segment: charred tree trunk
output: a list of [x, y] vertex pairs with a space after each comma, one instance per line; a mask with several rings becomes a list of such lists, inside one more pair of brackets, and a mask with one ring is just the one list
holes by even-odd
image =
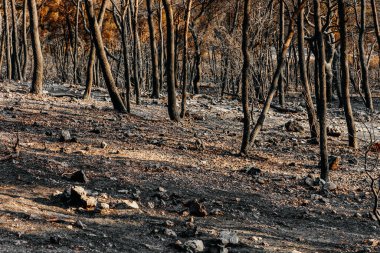
[[74, 55], [73, 74], [73, 81], [75, 85], [78, 81], [78, 47], [79, 29], [79, 18], [80, 0], [77, 0], [76, 9], [75, 27], [74, 42]]
[[139, 0], [134, 0], [134, 4], [133, 19], [133, 38], [134, 36], [133, 45], [134, 65], [133, 64], [134, 80], [135, 90], [136, 100], [136, 104], [139, 105], [140, 103], [140, 63], [139, 44], [138, 23], [138, 22]]
[[33, 58], [34, 59], [33, 74], [31, 90], [31, 93], [38, 94], [38, 95], [42, 94], [43, 86], [43, 81], [44, 63], [42, 51], [40, 41], [39, 29], [37, 8], [35, 0], [28, 0], [28, 4], [30, 20], [30, 27], [32, 40]]
[[316, 57], [317, 55], [316, 64], [318, 65], [319, 97], [317, 101], [319, 122], [320, 132], [320, 156], [321, 178], [327, 182], [329, 179], [329, 165], [328, 161], [327, 140], [327, 131], [326, 127], [327, 123], [326, 114], [327, 114], [326, 83], [326, 66], [325, 45], [323, 37], [323, 33], [321, 21], [321, 7], [320, 0], [313, 0], [314, 8], [315, 37], [316, 39]]
[[146, 0], [147, 4], [148, 16], [149, 29], [150, 35], [150, 40], [152, 67], [152, 92], [151, 97], [154, 98], [159, 98], [159, 79], [158, 60], [158, 56], [156, 43], [155, 34], [154, 24], [152, 14], [153, 14], [151, 0]]
[[27, 29], [27, 16], [28, 6], [27, 1], [29, 0], [24, 0], [23, 7], [23, 56], [24, 54], [23, 60], [22, 71], [22, 75], [26, 80], [27, 67], [29, 59], [28, 48]]
[[193, 82], [194, 93], [196, 94], [200, 94], [200, 89], [199, 84], [201, 77], [201, 59], [202, 61], [200, 45], [197, 34], [196, 33], [193, 27], [191, 30], [191, 31], [195, 47], [195, 60], [194, 58], [195, 64], [195, 74]]
[[350, 100], [350, 92], [349, 87], [350, 81], [350, 77], [348, 61], [347, 37], [346, 18], [346, 5], [343, 0], [338, 0], [339, 27], [341, 52], [340, 57], [341, 70], [342, 76], [341, 80], [342, 92], [342, 97], [345, 114], [346, 121], [347, 125], [349, 142], [349, 146], [355, 148], [357, 147], [356, 128]]
[[[96, 60], [96, 51], [94, 42], [91, 42], [91, 47], [90, 51], [87, 65], [86, 82], [86, 88], [83, 97], [85, 99], [90, 99], [91, 95], [92, 88], [94, 81], [94, 68]], [[104, 16], [105, 15], [106, 7], [106, 1], [108, 0], [103, 0], [102, 3], [98, 16], [98, 18], [97, 22], [100, 30], [101, 30]]]
[[164, 42], [163, 38], [162, 19], [162, 0], [159, 0], [158, 22], [159, 28], [159, 38], [160, 42], [159, 53], [159, 68], [160, 74], [159, 72], [160, 80], [160, 91], [162, 90], [164, 82], [164, 69], [163, 71], [164, 65]]
[[[283, 0], [279, 0], [280, 1], [279, 24], [279, 55], [281, 54], [281, 50], [284, 42], [285, 24], [284, 2]], [[279, 80], [278, 81], [279, 102], [280, 106], [284, 106], [285, 102], [284, 85], [284, 75], [283, 71], [281, 71]], [[279, 56], [279, 60], [277, 61], [279, 61], [281, 57]]]
[[12, 22], [12, 79], [15, 80], [22, 80], [21, 66], [20, 64], [19, 53], [18, 48], [19, 50], [19, 39], [18, 35], [17, 18], [17, 12], [15, 4], [15, 0], [11, 0], [11, 4]]
[[[311, 138], [317, 141], [318, 137], [317, 118], [312, 98], [311, 94], [311, 90], [307, 73], [306, 65], [305, 60], [305, 49], [304, 36], [305, 38], [304, 30], [305, 26], [304, 25], [304, 10], [301, 10], [299, 15], [297, 24], [298, 32], [297, 40], [298, 38], [298, 45], [299, 65], [301, 81], [303, 85], [303, 93], [306, 105], [306, 109], [307, 111], [310, 130]], [[298, 0], [298, 4], [300, 4], [302, 0]]]
[[364, 91], [365, 97], [366, 107], [371, 111], [373, 111], [373, 105], [371, 92], [368, 79], [368, 67], [365, 54], [364, 42], [365, 38], [366, 22], [366, 0], [361, 0], [361, 9], [359, 33], [359, 42], [358, 40], [359, 48], [360, 67], [361, 71], [361, 84]]
[[251, 0], [244, 0], [244, 9], [242, 31], [242, 50], [243, 56], [242, 79], [242, 105], [244, 116], [244, 121], [243, 119], [244, 126], [243, 131], [243, 135], [240, 153], [243, 154], [247, 154], [249, 145], [250, 129], [250, 123], [249, 100], [249, 86], [248, 75], [250, 64], [250, 59], [248, 45], [249, 41], [249, 19], [251, 4]]
[[6, 52], [7, 70], [7, 77], [10, 81], [12, 78], [12, 73], [11, 54], [11, 46], [9, 30], [9, 23], [8, 4], [8, 0], [3, 0], [4, 19], [4, 23], [5, 35], [6, 39], [5, 40]]
[[380, 36], [379, 25], [377, 13], [377, 9], [376, 5], [375, 0], [371, 0], [371, 7], [373, 20], [375, 31], [376, 38], [378, 46], [378, 50], [380, 51]]
[[186, 111], [186, 106], [187, 92], [186, 87], [187, 89], [188, 75], [188, 70], [187, 66], [188, 58], [188, 31], [190, 19], [191, 10], [192, 6], [192, 0], [188, 0], [187, 3], [185, 18], [185, 24], [183, 38], [184, 42], [183, 49], [183, 57], [182, 62], [183, 60], [182, 81], [183, 79], [182, 88], [182, 95], [181, 112], [180, 116], [182, 119], [185, 115]]
[[171, 4], [169, 0], [163, 0], [166, 15], [167, 37], [167, 61], [166, 65], [167, 79], [168, 105], [168, 111], [170, 119], [174, 121], [178, 121], [179, 117], [177, 107], [176, 95], [175, 84], [176, 73], [175, 72], [175, 64], [174, 60], [175, 54], [174, 50], [175, 50], [174, 32], [173, 15]]
[[102, 70], [104, 79], [112, 102], [115, 110], [123, 113], [127, 112], [122, 100], [117, 89], [112, 73], [111, 68], [108, 61], [104, 47], [100, 29], [97, 21], [95, 15], [93, 7], [92, 0], [86, 0], [85, 2], [86, 6], [87, 14], [90, 26], [91, 32], [95, 46], [100, 65]]

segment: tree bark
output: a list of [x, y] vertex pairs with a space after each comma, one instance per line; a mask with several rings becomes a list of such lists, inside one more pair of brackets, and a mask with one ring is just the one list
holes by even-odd
[[371, 7], [373, 20], [375, 31], [376, 38], [378, 45], [378, 49], [380, 52], [380, 36], [379, 25], [377, 13], [377, 9], [376, 5], [375, 0], [371, 0]]
[[342, 77], [341, 79], [342, 93], [342, 97], [348, 131], [349, 145], [354, 148], [357, 148], [357, 143], [355, 123], [351, 105], [350, 98], [350, 91], [349, 87], [350, 81], [350, 77], [348, 61], [347, 36], [346, 13], [346, 5], [343, 0], [338, 0], [339, 29], [340, 35], [340, 52], [341, 50], [340, 59]]
[[364, 90], [366, 106], [370, 111], [373, 111], [373, 105], [371, 92], [369, 84], [368, 75], [368, 67], [365, 54], [364, 42], [365, 38], [366, 22], [366, 0], [361, 0], [361, 9], [359, 33], [359, 42], [358, 40], [359, 48], [360, 67], [361, 69], [361, 81], [362, 87]]
[[9, 23], [8, 4], [8, 0], [3, 0], [4, 19], [4, 26], [6, 39], [5, 40], [6, 52], [7, 70], [7, 76], [8, 80], [11, 80], [12, 78], [12, 73], [11, 54], [11, 46], [9, 30]]
[[86, 0], [85, 2], [86, 6], [87, 14], [94, 43], [99, 61], [103, 74], [104, 79], [114, 108], [117, 111], [123, 113], [127, 112], [122, 100], [117, 89], [112, 73], [111, 68], [108, 61], [104, 47], [100, 29], [97, 21], [95, 15], [93, 7], [92, 0]]
[[175, 79], [176, 75], [175, 70], [175, 64], [174, 59], [175, 55], [174, 48], [175, 47], [174, 42], [174, 35], [173, 14], [171, 5], [170, 0], [163, 0], [163, 3], [166, 15], [167, 37], [167, 61], [166, 65], [167, 79], [168, 105], [168, 111], [170, 119], [174, 121], [179, 121], [179, 117], [177, 107], [176, 95], [175, 84]]
[[244, 115], [244, 119], [243, 121], [244, 125], [243, 130], [243, 135], [240, 153], [243, 154], [247, 154], [249, 145], [250, 129], [250, 123], [249, 100], [249, 88], [248, 73], [250, 65], [250, 59], [248, 45], [249, 41], [249, 18], [251, 6], [251, 0], [244, 0], [244, 9], [242, 31], [242, 50], [243, 56], [242, 79], [242, 106]]
[[152, 92], [151, 97], [154, 98], [159, 98], [159, 80], [158, 59], [158, 55], [156, 43], [155, 34], [154, 23], [152, 15], [153, 14], [151, 0], [146, 0], [147, 3], [148, 19], [149, 28], [150, 36], [151, 58], [152, 62]]
[[27, 28], [27, 15], [28, 7], [27, 0], [24, 0], [23, 7], [23, 56], [24, 54], [22, 69], [22, 75], [26, 80], [27, 67], [29, 59], [28, 48]]
[[191, 31], [194, 43], [195, 49], [195, 60], [194, 58], [195, 64], [195, 74], [193, 82], [194, 93], [196, 94], [200, 94], [200, 89], [199, 84], [201, 77], [202, 72], [201, 67], [202, 56], [201, 55], [201, 50], [199, 40], [194, 28], [192, 28]]
[[44, 63], [41, 45], [40, 42], [39, 28], [38, 19], [38, 15], [37, 8], [35, 0], [28, 0], [28, 5], [30, 20], [30, 28], [32, 40], [33, 58], [34, 59], [33, 74], [31, 90], [30, 92], [38, 95], [42, 94], [43, 88], [43, 81]]
[[[91, 47], [89, 55], [88, 64], [87, 62], [86, 82], [86, 88], [83, 97], [83, 99], [89, 99], [91, 96], [92, 87], [94, 82], [94, 67], [96, 60], [96, 51], [94, 42], [91, 42]], [[104, 17], [106, 9], [106, 4], [107, 0], [103, 0], [100, 9], [97, 22], [99, 26], [100, 31], [101, 30]]]
[[[308, 77], [307, 72], [304, 53], [305, 53], [305, 49], [304, 36], [305, 38], [304, 30], [305, 26], [304, 25], [304, 10], [301, 10], [300, 14], [299, 14], [297, 23], [298, 33], [297, 37], [298, 41], [298, 49], [299, 65], [301, 81], [303, 85], [303, 93], [306, 105], [306, 109], [307, 111], [311, 138], [317, 141], [318, 137], [317, 118], [313, 102], [311, 95], [311, 90]], [[301, 0], [298, 0], [298, 4], [301, 4]]]
[[22, 80], [21, 65], [20, 66], [19, 51], [18, 52], [19, 45], [18, 29], [17, 24], [17, 12], [15, 4], [15, 0], [11, 0], [11, 4], [12, 24], [12, 52], [12, 79], [15, 80]]
[[327, 112], [326, 93], [326, 66], [325, 45], [324, 41], [321, 20], [321, 8], [320, 4], [321, 0], [313, 0], [314, 8], [315, 37], [317, 46], [316, 53], [317, 58], [316, 64], [318, 64], [319, 98], [317, 101], [319, 121], [320, 133], [320, 158], [321, 178], [327, 182], [329, 179], [329, 165], [328, 160], [327, 141], [326, 116]]
[[[279, 50], [281, 50], [284, 42], [285, 24], [284, 1], [285, 0], [279, 0], [280, 4], [279, 3], [280, 8], [279, 13]], [[284, 85], [284, 74], [282, 70], [278, 81], [279, 102], [280, 106], [284, 106], [285, 102]], [[279, 56], [281, 53], [281, 51], [279, 51]], [[279, 58], [278, 62], [280, 59], [280, 57], [277, 58]]]
[[183, 38], [184, 42], [183, 49], [183, 58], [182, 60], [183, 64], [182, 77], [183, 81], [182, 86], [182, 95], [181, 112], [180, 116], [182, 119], [185, 115], [186, 111], [186, 109], [187, 91], [186, 91], [188, 79], [187, 77], [188, 75], [187, 67], [188, 59], [188, 32], [190, 19], [192, 4], [192, 0], [188, 0], [187, 2], [185, 18], [185, 24]]

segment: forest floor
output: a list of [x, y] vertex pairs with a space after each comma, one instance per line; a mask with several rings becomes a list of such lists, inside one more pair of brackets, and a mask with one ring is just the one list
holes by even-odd
[[[337, 188], [327, 193], [305, 182], [305, 178], [317, 178], [319, 174], [318, 163], [318, 146], [309, 144], [306, 113], [300, 105], [301, 99], [299, 94], [290, 95], [288, 106], [300, 110], [294, 113], [281, 113], [271, 110], [264, 128], [249, 156], [240, 158], [237, 154], [240, 146], [242, 128], [240, 104], [235, 100], [220, 100], [206, 96], [196, 96], [189, 99], [189, 117], [179, 123], [169, 122], [164, 99], [154, 100], [144, 97], [141, 106], [133, 106], [131, 115], [121, 115], [114, 112], [104, 90], [95, 90], [96, 99], [87, 102], [64, 94], [76, 95], [77, 87], [66, 85], [48, 87], [49, 95], [38, 97], [29, 94], [27, 84], [3, 83], [0, 88], [0, 158], [13, 153], [12, 148], [19, 137], [18, 155], [0, 162], [0, 252], [179, 252], [189, 240], [202, 240], [207, 252], [253, 252], [380, 252], [380, 227], [371, 217], [370, 213], [373, 203], [368, 178], [364, 170], [364, 154], [362, 149], [354, 150], [348, 148], [343, 111], [335, 105], [329, 108], [329, 125], [337, 127], [343, 134], [339, 137], [329, 137], [329, 152], [342, 158], [338, 169], [331, 172], [331, 180]], [[56, 196], [73, 185], [82, 186], [103, 205], [103, 210], [70, 206]], [[357, 124], [360, 138], [369, 140], [364, 123], [379, 136], [380, 128], [379, 114], [368, 117], [360, 101], [354, 99], [355, 117], [362, 122]], [[125, 199], [137, 201], [139, 209], [116, 208], [111, 202]], [[70, 174], [82, 169], [89, 179], [89, 183], [77, 183], [69, 180]], [[288, 132], [283, 125], [292, 119], [304, 126], [304, 132]], [[60, 142], [61, 130], [68, 130], [75, 141]], [[221, 233], [231, 242], [226, 245], [220, 242]], [[260, 105], [255, 103], [254, 118], [259, 114]], [[375, 108], [380, 109], [380, 100], [376, 99]], [[201, 205], [194, 208], [196, 198]], [[192, 201], [189, 209], [185, 204]]]

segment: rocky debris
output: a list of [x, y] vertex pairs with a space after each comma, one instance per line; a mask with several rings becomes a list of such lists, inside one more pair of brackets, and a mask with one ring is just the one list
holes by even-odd
[[116, 209], [139, 209], [139, 206], [137, 202], [135, 201], [124, 199], [126, 200], [121, 200], [114, 202], [116, 203], [112, 203], [109, 205]]
[[308, 186], [314, 189], [318, 188], [322, 190], [323, 191], [327, 191], [327, 192], [331, 191], [335, 191], [338, 187], [335, 183], [331, 182], [327, 182], [327, 183], [322, 179], [321, 179], [318, 177], [315, 178], [313, 175], [308, 175], [308, 176], [304, 178], [304, 183]]
[[99, 203], [97, 207], [99, 210], [109, 210], [110, 208], [109, 204], [107, 203], [101, 202], [103, 203]]
[[304, 183], [309, 186], [313, 188], [319, 184], [316, 184], [316, 180], [314, 179], [312, 175], [308, 175], [308, 176], [304, 178]]
[[331, 182], [328, 182], [324, 184], [322, 188], [323, 190], [328, 191], [335, 191], [337, 189], [337, 185], [335, 183]]
[[359, 162], [357, 158], [353, 157], [348, 159], [348, 163], [352, 165], [358, 165]]
[[291, 121], [288, 121], [285, 125], [286, 130], [289, 132], [303, 132], [304, 130], [303, 126], [301, 125], [297, 122], [293, 120], [289, 120]]
[[109, 145], [107, 143], [103, 141], [102, 143], [101, 141], [101, 145], [100, 145], [102, 149], [104, 149]]
[[162, 187], [158, 187], [158, 189], [156, 189], [160, 192], [163, 192], [164, 193], [168, 191], [166, 189]]
[[242, 172], [244, 172], [251, 176], [259, 176], [262, 172], [262, 170], [258, 168], [254, 167], [250, 167], [252, 168], [247, 168], [242, 170]]
[[99, 134], [101, 133], [101, 130], [97, 128], [95, 128], [91, 130], [90, 133]]
[[206, 119], [204, 115], [198, 114], [191, 114], [191, 116], [194, 120], [199, 121], [205, 121], [205, 119]]
[[365, 243], [372, 247], [375, 247], [380, 246], [380, 240], [376, 239], [369, 239], [365, 241]]
[[97, 199], [91, 196], [87, 196], [87, 193], [85, 189], [81, 187], [77, 186], [75, 186], [70, 189], [70, 197], [69, 204], [82, 207], [85, 208], [91, 208], [96, 207], [97, 203]]
[[339, 156], [329, 156], [328, 160], [329, 164], [329, 169], [332, 170], [338, 170], [340, 167], [341, 157]]
[[230, 244], [235, 245], [239, 243], [239, 238], [236, 233], [235, 233], [231, 231], [223, 231], [221, 232], [220, 233], [219, 238], [222, 243], [222, 244], [226, 245]]
[[71, 139], [71, 135], [69, 131], [67, 130], [62, 130], [60, 134], [60, 136], [59, 140], [62, 142], [66, 142], [71, 141], [72, 137]]
[[340, 129], [336, 127], [330, 126], [328, 126], [327, 129], [327, 135], [333, 137], [340, 137], [342, 133]]
[[84, 171], [82, 170], [78, 170], [80, 171], [77, 171], [71, 175], [70, 179], [75, 182], [84, 183], [88, 183], [89, 181], [89, 180]]
[[82, 221], [78, 220], [74, 223], [74, 226], [81, 229], [85, 229], [86, 227], [86, 226]]
[[61, 236], [57, 235], [53, 236], [51, 236], [49, 240], [51, 244], [55, 244], [57, 245], [61, 244], [62, 238]]
[[195, 200], [191, 200], [186, 203], [185, 202], [185, 207], [188, 207], [189, 211], [189, 214], [194, 216], [203, 217], [207, 216], [208, 214], [207, 210], [206, 210], [205, 206], [196, 199]]
[[190, 241], [186, 241], [183, 246], [183, 249], [190, 253], [203, 252], [205, 248], [202, 240], [188, 240]]
[[204, 151], [205, 150], [205, 146], [202, 140], [198, 139], [195, 141], [195, 146], [196, 150], [200, 151]]
[[224, 212], [217, 208], [211, 210], [210, 215], [217, 216], [223, 216], [224, 214]]
[[177, 237], [177, 235], [175, 231], [171, 229], [165, 228], [163, 231], [163, 233], [167, 236], [175, 238]]
[[64, 193], [53, 195], [60, 198], [60, 200], [68, 204], [68, 205], [85, 208], [92, 208], [96, 206], [97, 202], [96, 198], [95, 198], [91, 196], [87, 196], [87, 192], [83, 187], [77, 186], [76, 186], [69, 188], [65, 189]]
[[316, 194], [312, 194], [311, 197], [312, 200], [317, 200], [321, 202], [326, 204], [329, 203], [329, 199], [326, 198], [320, 195]]
[[173, 227], [174, 226], [174, 222], [169, 220], [167, 220], [164, 222], [164, 226], [169, 227]]

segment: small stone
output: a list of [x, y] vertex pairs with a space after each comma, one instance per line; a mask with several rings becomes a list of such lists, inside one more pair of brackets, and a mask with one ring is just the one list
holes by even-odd
[[101, 141], [101, 148], [104, 149], [109, 145], [107, 143], [103, 141], [102, 143]]
[[204, 217], [208, 215], [208, 213], [204, 205], [200, 203], [199, 202], [196, 198], [195, 200], [192, 200], [186, 203], [185, 206], [189, 208], [189, 212], [191, 216], [192, 215], [200, 217]]
[[288, 121], [285, 125], [286, 130], [289, 132], [303, 132], [304, 130], [303, 126], [301, 125], [297, 122], [293, 120], [289, 120], [291, 121]]
[[83, 203], [83, 207], [86, 208], [91, 208], [96, 207], [97, 203], [97, 201], [95, 197], [91, 197], [87, 196], [86, 197], [82, 197]]
[[87, 193], [85, 189], [81, 187], [77, 186], [70, 188], [70, 193], [69, 202], [72, 206], [73, 205], [79, 206], [85, 208], [91, 208], [96, 206], [97, 205], [97, 201], [96, 198], [87, 196]]
[[92, 132], [90, 133], [100, 134], [101, 132], [101, 130], [97, 128], [95, 128], [89, 132]]
[[154, 209], [155, 207], [155, 206], [154, 202], [148, 202], [147, 204], [150, 209]]
[[51, 236], [50, 239], [50, 243], [53, 244], [60, 244], [62, 239], [62, 237], [60, 236]]
[[252, 167], [248, 169], [247, 168], [246, 173], [252, 176], [258, 176], [262, 173], [261, 169], [253, 167]]
[[337, 189], [337, 185], [336, 184], [332, 182], [327, 182], [329, 183], [324, 184], [323, 189], [326, 190], [331, 191], [335, 191]]
[[108, 203], [99, 203], [98, 208], [102, 210], [106, 210], [110, 209], [110, 207]]
[[337, 156], [329, 156], [328, 163], [329, 161], [329, 169], [332, 170], [338, 170], [340, 167], [341, 157]]
[[355, 212], [354, 217], [359, 218], [363, 217], [362, 216], [360, 213], [356, 213]]
[[369, 245], [373, 247], [376, 247], [380, 245], [380, 241], [376, 239], [369, 239], [368, 242]]
[[158, 190], [160, 192], [164, 192], [164, 193], [168, 191], [164, 188], [163, 187], [159, 187]]
[[126, 200], [121, 200], [116, 203], [115, 208], [120, 209], [139, 209], [139, 206], [137, 202], [136, 201]]
[[314, 187], [314, 179], [308, 176], [308, 178], [307, 176], [304, 180], [305, 184], [311, 187]]
[[86, 226], [87, 225], [83, 224], [83, 222], [79, 220], [77, 220], [74, 224], [74, 226], [80, 228], [80, 229], [84, 229]]
[[62, 142], [66, 142], [71, 141], [71, 135], [69, 131], [67, 130], [62, 130], [60, 134], [60, 141]]
[[176, 238], [177, 236], [177, 234], [171, 229], [165, 228], [164, 230], [164, 234], [170, 237]]
[[69, 178], [73, 181], [81, 183], [88, 183], [89, 181], [89, 180], [86, 175], [84, 171], [83, 170], [79, 170], [72, 174], [73, 175]]
[[353, 165], [357, 165], [358, 164], [358, 160], [354, 157], [348, 160], [349, 165], [350, 164]]
[[203, 252], [205, 248], [204, 249], [204, 244], [202, 240], [190, 240], [184, 243], [184, 249], [188, 251], [186, 252]]
[[263, 240], [262, 237], [252, 236], [250, 239], [255, 242], [261, 242]]
[[236, 233], [235, 233], [231, 231], [222, 231], [219, 237], [222, 243], [226, 245], [229, 244], [238, 244], [239, 242], [239, 238]]
[[197, 150], [202, 151], [206, 150], [205, 149], [205, 146], [202, 140], [198, 139], [195, 141], [195, 146]]
[[221, 210], [216, 208], [216, 209], [211, 210], [210, 215], [219, 216], [225, 215], [224, 214], [222, 210], [221, 212]]
[[166, 227], [173, 227], [174, 226], [174, 222], [169, 220], [166, 220], [164, 224]]
[[327, 135], [329, 136], [336, 137], [340, 137], [342, 133], [341, 133], [340, 129], [339, 129], [336, 127], [328, 126], [327, 129]]

